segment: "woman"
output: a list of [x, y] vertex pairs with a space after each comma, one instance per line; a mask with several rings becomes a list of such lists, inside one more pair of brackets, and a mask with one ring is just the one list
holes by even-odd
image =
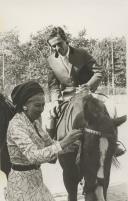
[[44, 94], [43, 90], [39, 84], [33, 81], [30, 81], [23, 84], [16, 86], [12, 92], [11, 96], [14, 103], [16, 107], [16, 113], [12, 120], [10, 121], [8, 129], [7, 138], [7, 142], [10, 158], [12, 165], [11, 170], [9, 174], [7, 188], [7, 201], [50, 201], [54, 200], [52, 196], [43, 182], [42, 174], [41, 172], [40, 165], [56, 158], [58, 153], [60, 152], [67, 146], [76, 140], [78, 140], [82, 134], [80, 130], [73, 130], [71, 134], [67, 137], [65, 137], [62, 141], [58, 142], [52, 140], [48, 134], [42, 131], [40, 121], [38, 120], [43, 110], [44, 106]]

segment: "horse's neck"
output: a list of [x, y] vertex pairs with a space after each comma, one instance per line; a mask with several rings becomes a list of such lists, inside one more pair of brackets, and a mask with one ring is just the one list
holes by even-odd
[[[66, 102], [63, 103], [60, 108], [61, 108], [59, 114], [58, 112], [59, 116], [57, 123], [57, 128], [61, 122], [61, 121], [65, 121], [66, 125], [69, 125], [69, 121], [71, 123], [73, 128], [75, 128], [78, 126], [74, 124], [76, 124], [76, 120], [79, 115], [79, 119], [81, 119], [81, 123], [82, 122], [84, 113], [84, 103], [82, 98], [77, 96], [75, 97], [73, 97], [70, 101]], [[69, 128], [71, 128], [72, 129], [70, 124]], [[78, 124], [79, 121], [77, 123]]]

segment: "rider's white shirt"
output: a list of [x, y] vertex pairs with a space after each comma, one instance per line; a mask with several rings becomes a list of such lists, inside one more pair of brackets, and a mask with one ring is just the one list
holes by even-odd
[[66, 70], [67, 70], [68, 74], [69, 75], [70, 75], [72, 67], [72, 65], [69, 61], [69, 52], [70, 50], [68, 46], [68, 50], [66, 55], [64, 56], [60, 55], [61, 60], [64, 65]]

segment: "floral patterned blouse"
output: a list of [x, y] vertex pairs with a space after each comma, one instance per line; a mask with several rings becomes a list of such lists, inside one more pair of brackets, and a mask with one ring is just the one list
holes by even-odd
[[23, 113], [17, 113], [10, 122], [9, 124], [7, 136], [7, 143], [10, 157], [11, 163], [16, 164], [24, 165], [37, 164], [41, 164], [47, 162], [57, 157], [57, 154], [62, 150], [59, 142], [55, 141], [52, 140], [48, 134], [43, 132], [40, 122], [37, 120], [33, 123], [31, 123], [27, 116], [22, 112]]

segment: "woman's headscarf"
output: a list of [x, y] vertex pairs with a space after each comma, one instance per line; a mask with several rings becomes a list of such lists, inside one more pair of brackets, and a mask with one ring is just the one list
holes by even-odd
[[29, 81], [27, 82], [26, 82], [22, 84], [17, 85], [13, 90], [11, 94], [11, 96], [13, 103], [16, 107], [16, 111], [19, 112], [23, 111], [22, 110], [22, 107], [26, 102], [29, 98], [37, 94], [42, 93], [44, 94], [44, 92], [42, 88], [37, 82], [33, 81]]

